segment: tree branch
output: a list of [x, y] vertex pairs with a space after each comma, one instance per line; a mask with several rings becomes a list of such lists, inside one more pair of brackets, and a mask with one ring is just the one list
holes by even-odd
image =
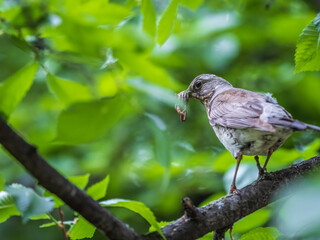
[[[189, 203], [189, 210], [185, 210], [185, 214], [180, 218], [174, 222], [162, 228], [164, 234], [168, 240], [191, 240], [196, 239], [214, 230], [220, 234], [223, 233], [238, 220], [266, 206], [274, 200], [273, 196], [280, 187], [284, 187], [290, 183], [293, 180], [301, 176], [305, 176], [310, 173], [318, 170], [320, 166], [320, 155], [319, 155], [310, 159], [291, 166], [291, 167], [274, 172], [268, 173], [264, 178], [253, 183], [239, 190], [240, 195], [234, 194], [223, 197], [201, 208], [193, 209], [192, 205]], [[158, 233], [154, 232], [145, 236], [145, 240], [154, 239], [161, 239]], [[186, 205], [183, 200], [183, 207], [186, 209]], [[190, 210], [192, 208], [192, 212], [197, 214], [190, 214]], [[217, 239], [221, 239], [220, 235]]]
[[115, 217], [107, 210], [99, 205], [99, 204], [83, 191], [78, 188], [69, 181], [46, 162], [37, 152], [36, 148], [28, 143], [12, 130], [4, 120], [0, 117], [0, 144], [21, 163], [38, 181], [42, 186], [62, 199], [68, 206], [81, 215], [87, 220], [99, 229], [103, 231], [110, 239], [121, 240], [119, 239], [128, 240], [135, 240], [140, 239], [137, 233], [120, 220]]
[[[220, 234], [215, 239], [221, 239], [225, 230], [238, 220], [263, 207], [274, 201], [273, 196], [278, 189], [287, 185], [293, 180], [297, 178], [318, 170], [320, 165], [320, 155], [297, 164], [295, 164], [288, 168], [267, 174], [264, 178], [257, 181], [247, 186], [239, 191], [240, 195], [234, 194], [223, 197], [199, 209], [193, 205], [190, 199], [186, 198], [182, 199], [182, 205], [186, 213], [174, 222], [162, 228], [164, 234], [168, 240], [191, 240], [196, 239], [214, 230]], [[151, 233], [141, 237], [133, 230], [120, 220], [115, 217], [108, 211], [100, 205], [84, 192], [71, 183], [47, 163], [37, 152], [36, 148], [28, 143], [12, 130], [4, 120], [0, 117], [0, 144], [10, 153], [38, 180], [39, 184], [62, 199], [70, 207], [81, 215], [95, 226], [104, 232], [111, 240], [135, 240], [142, 239], [147, 240], [154, 239], [152, 240], [162, 239], [160, 235], [156, 232]]]

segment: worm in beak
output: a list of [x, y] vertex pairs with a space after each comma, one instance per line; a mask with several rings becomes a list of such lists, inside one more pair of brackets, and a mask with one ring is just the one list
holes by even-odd
[[[179, 104], [176, 104], [175, 107], [176, 110], [180, 116], [180, 121], [185, 122], [187, 118], [187, 106], [189, 98], [190, 91], [188, 89], [186, 90], [181, 92], [177, 94], [178, 99], [180, 100]], [[179, 105], [181, 104], [182, 106]]]

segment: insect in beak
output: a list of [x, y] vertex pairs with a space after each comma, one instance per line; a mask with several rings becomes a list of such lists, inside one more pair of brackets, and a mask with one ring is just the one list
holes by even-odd
[[[187, 108], [189, 97], [191, 91], [189, 89], [185, 89], [187, 90], [181, 92], [177, 94], [178, 99], [180, 100], [178, 105], [177, 103], [175, 106], [175, 108], [176, 110], [180, 116], [180, 121], [185, 122], [187, 118]], [[180, 104], [183, 105], [181, 108]]]

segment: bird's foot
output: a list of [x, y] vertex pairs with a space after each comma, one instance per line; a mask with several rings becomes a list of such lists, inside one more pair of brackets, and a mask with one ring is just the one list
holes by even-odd
[[259, 180], [264, 178], [265, 174], [266, 174], [266, 170], [262, 168], [259, 169], [259, 174], [258, 178]]
[[240, 193], [236, 186], [234, 185], [232, 185], [230, 189], [229, 194], [230, 195], [234, 193], [237, 193], [235, 194], [240, 195]]

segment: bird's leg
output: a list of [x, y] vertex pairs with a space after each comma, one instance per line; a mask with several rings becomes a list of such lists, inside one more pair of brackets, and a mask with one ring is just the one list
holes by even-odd
[[259, 156], [255, 155], [257, 156], [254, 157], [257, 164], [257, 165], [259, 172], [259, 177], [257, 178], [262, 178], [262, 177], [264, 173], [264, 171], [260, 164], [259, 160]]
[[269, 160], [274, 151], [275, 150], [271, 147], [268, 152], [266, 160], [264, 165], [262, 169], [263, 171], [263, 173], [267, 171], [267, 169], [266, 168]]
[[239, 166], [242, 159], [242, 154], [240, 153], [238, 153], [236, 158], [237, 162], [236, 168], [235, 171], [234, 176], [230, 189], [229, 194], [232, 194], [235, 190], [237, 194], [239, 194], [238, 190], [237, 190], [235, 182], [236, 182], [236, 178]]

